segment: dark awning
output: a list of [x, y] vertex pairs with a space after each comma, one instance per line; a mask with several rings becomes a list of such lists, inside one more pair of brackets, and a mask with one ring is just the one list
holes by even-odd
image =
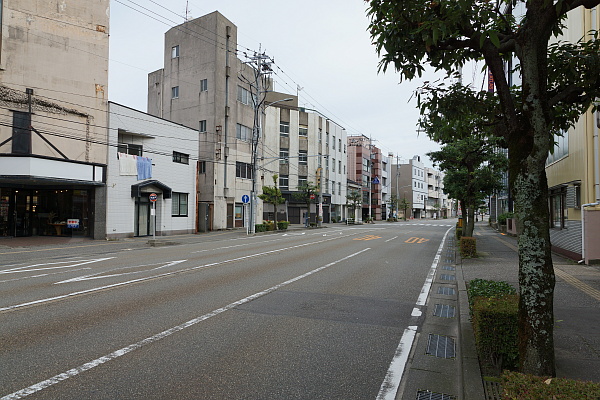
[[164, 199], [172, 198], [172, 189], [158, 180], [148, 180], [132, 185], [131, 188], [131, 197], [141, 197], [142, 193], [142, 188], [149, 186], [153, 186], [161, 190]]

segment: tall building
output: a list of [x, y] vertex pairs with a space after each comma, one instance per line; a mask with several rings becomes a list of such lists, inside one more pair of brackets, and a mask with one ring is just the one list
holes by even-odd
[[411, 218], [418, 219], [426, 217], [426, 200], [428, 197], [428, 189], [426, 177], [425, 168], [420, 156], [416, 155], [411, 160], [398, 160], [392, 169], [392, 175], [394, 178], [392, 181], [392, 193], [395, 193], [400, 202], [407, 201], [410, 205], [410, 209], [405, 218]]
[[362, 205], [362, 220], [370, 218], [375, 220], [379, 220], [387, 218], [383, 204], [382, 195], [383, 157], [381, 150], [372, 144], [372, 140], [364, 135], [353, 135], [348, 137], [348, 179], [360, 183], [363, 196]]
[[[317, 222], [317, 215], [321, 215], [325, 223], [347, 219], [346, 195], [347, 157], [346, 134], [345, 129], [315, 110], [295, 107], [297, 100], [294, 96], [274, 93], [267, 97], [266, 119], [264, 129], [261, 167], [264, 180], [268, 185], [272, 185], [270, 177], [278, 175], [278, 185], [286, 200], [285, 204], [279, 207], [278, 219], [286, 219], [293, 223], [305, 223], [305, 218], [310, 217], [309, 222]], [[308, 210], [306, 203], [297, 199], [298, 187], [308, 184], [319, 186], [322, 199], [320, 207], [318, 193]], [[265, 219], [272, 219], [273, 213], [270, 207], [263, 206]], [[293, 102], [280, 101], [287, 97], [293, 97]], [[318, 207], [322, 209], [319, 213]]]
[[[165, 33], [164, 50], [164, 68], [148, 74], [148, 113], [196, 129], [199, 135], [199, 169], [205, 171], [199, 177], [196, 195], [190, 200], [198, 204], [198, 230], [202, 231], [241, 227], [248, 218], [248, 208], [243, 205], [242, 196], [251, 194], [253, 176], [252, 143], [255, 117], [253, 105], [258, 96], [252, 85], [256, 71], [237, 57], [237, 26], [216, 11], [210, 14], [186, 22], [172, 28]], [[259, 190], [265, 184], [271, 184], [256, 177], [256, 186]], [[256, 215], [263, 215], [259, 201]]]
[[[556, 139], [555, 148], [548, 158], [546, 170], [549, 188], [549, 203], [551, 218], [551, 241], [553, 249], [576, 259], [583, 259], [586, 263], [597, 262], [600, 258], [600, 165], [599, 146], [600, 114], [587, 111], [572, 128]], [[600, 23], [599, 6], [588, 11], [581, 7], [569, 13], [562, 39], [575, 43], [582, 38], [589, 39], [591, 30], [597, 30]]]
[[0, 237], [37, 235], [105, 237], [105, 184], [107, 155], [106, 100], [108, 76], [109, 34], [109, 0], [101, 0], [71, 4], [38, 0], [0, 0], [0, 113], [5, 122], [0, 128]]

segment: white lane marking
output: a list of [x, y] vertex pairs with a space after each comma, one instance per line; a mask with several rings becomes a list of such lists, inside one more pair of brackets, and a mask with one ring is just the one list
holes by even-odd
[[[377, 396], [376, 400], [394, 400], [400, 387], [401, 381], [405, 371], [408, 358], [416, 336], [417, 326], [409, 326], [404, 332]], [[441, 254], [445, 242], [451, 227], [446, 232], [439, 247], [431, 267], [430, 271], [416, 303], [417, 306], [425, 304]], [[419, 308], [413, 308], [413, 317], [415, 312]]]
[[[222, 247], [210, 249], [202, 250], [195, 251], [191, 252], [192, 254], [218, 250], [228, 249], [232, 248], [241, 247], [266, 243], [284, 240], [282, 239], [274, 239], [276, 240], [271, 240], [265, 241], [258, 243], [247, 243], [236, 245]], [[281, 235], [284, 236], [286, 235]]]
[[291, 236], [299, 236], [307, 234], [305, 232], [301, 232], [301, 233], [286, 234], [282, 234], [282, 237]]
[[397, 236], [394, 237], [385, 241], [386, 243], [390, 241], [394, 240], [399, 237]]
[[58, 264], [69, 263], [73, 261], [68, 261], [53, 263], [37, 264], [26, 266], [5, 270], [0, 271], [0, 274], [7, 274], [28, 272], [45, 270], [54, 269], [59, 269], [70, 268], [74, 267], [107, 260], [111, 259], [116, 257], [108, 257], [104, 258], [89, 260], [82, 260], [80, 262], [70, 265], [57, 266], [41, 268], [34, 268], [48, 265], [54, 265]]
[[69, 279], [54, 283], [55, 284], [60, 284], [76, 282], [80, 281], [101, 279], [120, 276], [136, 274], [152, 271], [168, 267], [182, 263], [188, 260], [176, 260], [178, 261], [173, 261], [155, 268], [149, 270], [135, 271], [116, 274], [102, 275], [107, 272], [101, 272], [96, 274], [86, 275]]
[[64, 299], [84, 294], [87, 294], [108, 289], [145, 281], [160, 278], [191, 271], [229, 263], [276, 253], [288, 250], [339, 239], [340, 238], [331, 238], [317, 241], [259, 253], [253, 254], [232, 259], [183, 269], [164, 273], [147, 277], [139, 278], [131, 280], [103, 286], [75, 292], [49, 298], [41, 299], [15, 305], [0, 308], [0, 313], [26, 307]]
[[35, 384], [8, 395], [3, 396], [0, 400], [15, 400], [20, 399], [49, 387], [60, 382], [73, 377], [107, 362], [118, 358], [142, 347], [160, 340], [208, 319], [230, 310], [234, 308], [271, 293], [283, 287], [307, 277], [360, 254], [371, 249], [367, 248], [296, 277], [244, 298], [179, 325], [149, 337], [77, 367]]
[[56, 275], [69, 273], [86, 270], [90, 270], [93, 268], [87, 267], [83, 267], [85, 268], [80, 268], [72, 270], [49, 273], [35, 275], [23, 277], [4, 280], [0, 280], [0, 283], [12, 282], [17, 281], [42, 277]]
[[419, 308], [415, 307], [412, 312], [411, 315], [413, 317], [420, 317], [422, 315], [422, 311]]

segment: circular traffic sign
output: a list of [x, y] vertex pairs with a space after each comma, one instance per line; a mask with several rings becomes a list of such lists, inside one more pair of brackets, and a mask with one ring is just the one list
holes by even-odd
[[244, 204], [249, 203], [249, 201], [250, 199], [248, 195], [243, 195], [242, 197], [242, 201]]
[[311, 200], [314, 200], [315, 199], [315, 195], [313, 194], [311, 194], [310, 197]]
[[152, 192], [149, 196], [149, 200], [152, 202], [158, 201], [157, 200], [157, 194], [153, 193]]

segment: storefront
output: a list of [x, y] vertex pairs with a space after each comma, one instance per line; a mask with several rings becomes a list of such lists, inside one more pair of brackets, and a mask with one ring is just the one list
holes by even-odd
[[[105, 165], [31, 155], [8, 155], [0, 154], [0, 237], [47, 236], [62, 236], [67, 237], [76, 236], [93, 237], [96, 226], [103, 218], [102, 213], [94, 213], [96, 206], [103, 209]], [[99, 199], [102, 204], [98, 204]]]
[[52, 189], [0, 188], [0, 237], [16, 236], [90, 236], [93, 229], [90, 211], [93, 207], [89, 189], [52, 188]]

